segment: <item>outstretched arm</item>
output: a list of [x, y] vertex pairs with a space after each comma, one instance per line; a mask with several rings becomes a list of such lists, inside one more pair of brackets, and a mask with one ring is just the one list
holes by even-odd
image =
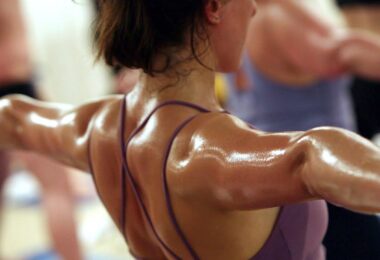
[[183, 196], [191, 196], [195, 193], [201, 201], [222, 209], [237, 210], [257, 209], [277, 206], [309, 200], [322, 198], [334, 203], [357, 211], [370, 212], [380, 212], [380, 150], [364, 139], [348, 131], [332, 128], [320, 128], [305, 132], [296, 132], [272, 134], [262, 132], [248, 128], [245, 124], [229, 115], [219, 115], [207, 119], [198, 130], [194, 131], [189, 141], [188, 156], [176, 161], [176, 166], [171, 166], [174, 172], [178, 171], [173, 180], [178, 181], [176, 191]]
[[67, 165], [72, 166], [87, 171], [88, 167], [87, 149], [89, 140], [89, 135], [92, 128], [92, 122], [95, 116], [111, 99], [115, 99], [115, 97], [111, 97], [83, 105], [79, 107], [75, 107], [38, 101], [21, 95], [11, 95], [0, 100], [0, 149], [19, 149], [35, 151], [49, 156]]

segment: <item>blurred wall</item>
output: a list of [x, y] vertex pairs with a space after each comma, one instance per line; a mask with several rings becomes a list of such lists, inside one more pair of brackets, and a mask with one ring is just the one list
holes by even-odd
[[110, 75], [103, 63], [95, 62], [94, 55], [94, 47], [91, 28], [93, 27], [93, 10], [90, 0], [21, 0], [23, 10], [29, 34], [31, 49], [35, 66], [37, 84], [48, 99], [55, 101], [76, 104], [106, 94], [110, 92], [109, 86], [111, 85]]

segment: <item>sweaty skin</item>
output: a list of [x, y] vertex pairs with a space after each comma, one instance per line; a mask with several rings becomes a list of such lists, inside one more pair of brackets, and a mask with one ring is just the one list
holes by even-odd
[[[185, 120], [192, 116], [198, 116], [178, 134], [170, 151], [167, 169], [168, 187], [179, 224], [202, 259], [248, 259], [257, 253], [268, 239], [279, 213], [279, 207], [287, 204], [322, 198], [353, 210], [370, 213], [380, 211], [380, 151], [374, 145], [354, 134], [344, 130], [329, 128], [314, 129], [307, 132], [298, 132], [271, 134], [251, 129], [243, 122], [231, 115], [222, 113], [214, 94], [214, 72], [193, 59], [177, 64], [174, 70], [191, 72], [179, 79], [170, 70], [154, 76], [142, 75], [138, 84], [127, 97], [126, 107], [121, 107], [123, 96], [111, 96], [76, 107], [42, 102], [21, 96], [10, 96], [0, 100], [0, 149], [23, 149], [41, 152], [66, 164], [90, 172], [90, 161], [93, 176], [100, 198], [123, 234], [128, 238], [128, 245], [133, 253], [148, 259], [172, 259], [156, 240], [128, 183], [125, 188], [127, 195], [127, 208], [121, 208], [121, 180], [122, 155], [119, 140], [120, 133], [126, 140], [157, 105], [169, 100], [181, 100], [196, 104], [214, 112], [202, 114], [193, 109], [175, 106], [166, 106], [157, 111], [150, 119], [148, 123], [129, 144], [127, 161], [140, 193], [159, 235], [169, 247], [184, 259], [192, 259], [188, 251], [181, 242], [169, 219], [162, 187], [162, 172], [165, 150], [175, 129]], [[231, 64], [237, 64], [243, 48], [236, 45], [235, 37], [243, 44], [249, 21], [255, 10], [254, 0], [234, 0], [220, 7], [218, 1], [205, 5], [207, 25], [210, 36], [210, 49], [202, 57], [202, 62], [215, 69], [217, 65], [225, 69]], [[125, 132], [119, 133], [121, 111], [125, 111]], [[126, 210], [126, 228], [122, 230], [119, 217], [122, 210]], [[220, 23], [214, 16], [222, 17]], [[204, 49], [200, 42], [199, 51]], [[189, 52], [182, 57], [189, 57]]]
[[[380, 154], [378, 149], [369, 142], [350, 132], [331, 128], [320, 128], [305, 132], [270, 134], [251, 129], [244, 123], [230, 115], [215, 112], [200, 115], [181, 132], [176, 139], [170, 155], [167, 174], [176, 214], [184, 230], [202, 256], [207, 259], [247, 259], [259, 250], [269, 235], [278, 213], [278, 206], [296, 202], [322, 198], [356, 211], [369, 212], [380, 211]], [[93, 172], [100, 197], [117, 224], [120, 210], [120, 172], [121, 162], [118, 136], [121, 96], [113, 96], [74, 108], [44, 103], [20, 96], [11, 96], [0, 101], [0, 121], [3, 126], [0, 131], [1, 149], [29, 149], [52, 156], [64, 163], [89, 172], [89, 153], [93, 164]], [[128, 162], [142, 192], [155, 224], [164, 240], [177, 252], [185, 252], [172, 230], [165, 208], [160, 171], [163, 161], [163, 154], [170, 135], [183, 120], [197, 113], [192, 109], [174, 107], [164, 108], [155, 114], [149, 123], [130, 145]], [[152, 258], [164, 258], [133, 196], [128, 196], [127, 211], [128, 219], [126, 233], [129, 239], [129, 245], [133, 252]], [[157, 102], [141, 103], [136, 98], [140, 93], [132, 92], [128, 97], [125, 139]], [[211, 222], [224, 229], [212, 230]], [[214, 111], [220, 108], [204, 103]], [[91, 137], [91, 151], [86, 150]], [[132, 194], [128, 185], [128, 193]]]

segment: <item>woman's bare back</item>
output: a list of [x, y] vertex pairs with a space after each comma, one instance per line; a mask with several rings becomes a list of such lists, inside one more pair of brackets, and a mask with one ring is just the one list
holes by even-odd
[[[202, 125], [216, 117], [220, 112], [202, 114], [197, 110], [176, 105], [169, 105], [156, 111], [141, 130], [128, 144], [128, 164], [132, 177], [135, 181], [138, 197], [134, 192], [130, 177], [126, 173], [123, 186], [122, 167], [122, 151], [119, 133], [121, 121], [121, 107], [120, 102], [115, 101], [94, 120], [94, 126], [91, 136], [91, 145], [90, 154], [95, 182], [100, 196], [118, 227], [122, 229], [125, 220], [125, 228], [122, 232], [128, 241], [131, 252], [135, 255], [148, 258], [163, 258], [164, 253], [170, 259], [170, 253], [161, 245], [154, 233], [176, 254], [185, 259], [191, 257], [177, 232], [169, 215], [168, 202], [165, 196], [163, 181], [165, 154], [169, 146], [171, 137], [178, 126], [187, 119], [195, 115], [194, 121], [184, 128], [176, 137], [172, 147], [167, 165], [166, 175], [171, 199], [175, 215], [179, 225], [192, 245], [204, 259], [247, 259], [257, 253], [264, 244], [271, 232], [275, 223], [279, 212], [278, 208], [250, 211], [228, 211], [210, 206], [207, 199], [198, 194], [194, 194], [195, 200], [191, 199], [188, 194], [196, 191], [197, 187], [188, 187], [181, 175], [181, 167], [189, 152], [189, 147], [194, 131]], [[128, 140], [130, 135], [136, 128], [138, 123], [130, 119], [126, 112], [124, 140]], [[153, 224], [153, 230], [138, 200], [140, 197]], [[123, 193], [126, 198], [125, 214], [122, 211]], [[107, 128], [98, 128], [99, 125], [107, 125]]]

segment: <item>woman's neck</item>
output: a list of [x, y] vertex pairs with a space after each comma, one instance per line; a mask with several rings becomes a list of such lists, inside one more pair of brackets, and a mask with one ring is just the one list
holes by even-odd
[[214, 109], [219, 107], [218, 103], [216, 99], [214, 87], [215, 72], [201, 64], [196, 59], [192, 59], [189, 61], [184, 61], [173, 67], [164, 73], [158, 73], [153, 76], [147, 74], [143, 74], [140, 79], [139, 83], [134, 92], [138, 99], [143, 100], [146, 102], [161, 103], [170, 100], [181, 100], [198, 104], [206, 107], [210, 109]]
[[166, 101], [173, 100], [177, 100], [184, 101], [196, 104], [210, 110], [221, 110], [221, 107], [216, 98], [214, 86], [215, 76], [215, 72], [201, 64], [195, 60], [183, 62], [174, 67], [169, 71], [152, 76], [144, 73], [141, 77], [138, 84], [128, 96], [128, 108], [133, 119], [137, 124], [141, 123], [141, 120], [147, 116], [156, 106]]

